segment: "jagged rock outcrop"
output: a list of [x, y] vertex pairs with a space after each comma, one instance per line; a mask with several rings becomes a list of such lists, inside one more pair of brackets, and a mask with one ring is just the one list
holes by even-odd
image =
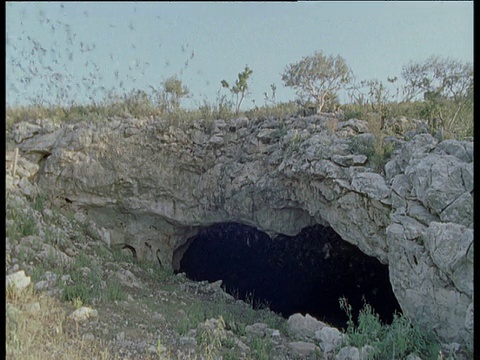
[[[407, 142], [402, 138], [386, 138], [394, 148], [392, 156], [381, 174], [372, 170], [374, 137], [361, 120], [342, 121], [325, 115], [302, 118], [252, 120], [241, 118], [229, 121], [196, 121], [175, 124], [159, 119], [107, 119], [102, 123], [83, 122], [58, 128], [48, 124], [34, 126], [18, 125], [12, 133], [20, 148], [22, 156], [39, 166], [35, 179], [38, 186], [61, 202], [67, 202], [95, 222], [112, 245], [127, 246], [140, 258], [158, 258], [163, 266], [177, 268], [190, 239], [200, 228], [219, 222], [234, 221], [255, 227], [273, 236], [277, 234], [295, 235], [304, 227], [318, 223], [331, 227], [344, 239], [389, 266], [391, 284], [403, 311], [414, 321], [435, 331], [447, 342], [457, 341], [473, 346], [473, 142], [448, 140], [441, 142], [426, 133], [416, 135]], [[21, 126], [28, 130], [23, 136]]]

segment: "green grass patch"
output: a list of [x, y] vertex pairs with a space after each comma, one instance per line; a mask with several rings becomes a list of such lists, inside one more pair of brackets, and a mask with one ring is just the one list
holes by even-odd
[[267, 360], [271, 359], [272, 349], [273, 351], [273, 345], [271, 341], [267, 338], [262, 338], [254, 337], [250, 343], [250, 350], [251, 348], [253, 358], [257, 360]]
[[126, 295], [119, 283], [115, 281], [111, 280], [107, 282], [107, 286], [105, 291], [105, 295], [101, 298], [108, 302], [125, 300], [126, 299]]
[[12, 239], [17, 239], [28, 236], [33, 235], [38, 235], [38, 230], [34, 216], [33, 212], [29, 208], [25, 209], [21, 209], [11, 204], [7, 203], [6, 210], [6, 219], [11, 220], [6, 227], [6, 236]]
[[410, 354], [415, 354], [423, 359], [437, 360], [441, 349], [440, 341], [432, 334], [426, 332], [413, 325], [409, 319], [403, 315], [395, 314], [393, 321], [390, 325], [382, 324], [378, 315], [375, 313], [370, 305], [365, 304], [358, 316], [356, 324], [352, 317], [352, 308], [344, 297], [339, 300], [341, 307], [346, 313], [348, 317], [346, 335], [347, 333], [346, 345], [361, 348], [366, 345], [371, 345], [374, 349], [370, 355], [369, 359], [404, 359]]
[[75, 300], [80, 299], [83, 304], [92, 304], [92, 293], [88, 287], [87, 283], [78, 283], [80, 284], [66, 285], [64, 288], [63, 296], [63, 300], [68, 302], [72, 302]]
[[240, 306], [237, 304], [229, 304], [224, 300], [208, 301], [198, 300], [191, 304], [186, 310], [186, 315], [177, 320], [177, 329], [180, 334], [186, 334], [188, 330], [196, 328], [199, 324], [209, 319], [222, 316], [225, 322], [227, 330], [230, 330], [237, 335], [243, 336], [246, 335], [245, 329], [247, 325], [253, 324], [257, 322], [262, 322], [267, 324], [270, 328], [277, 329], [281, 331], [285, 331], [286, 327], [285, 319], [278, 315], [268, 310], [257, 310], [248, 305], [246, 306]]
[[45, 208], [45, 205], [47, 201], [48, 197], [44, 194], [37, 194], [39, 195], [35, 196], [33, 203], [33, 209], [40, 212], [41, 211]]

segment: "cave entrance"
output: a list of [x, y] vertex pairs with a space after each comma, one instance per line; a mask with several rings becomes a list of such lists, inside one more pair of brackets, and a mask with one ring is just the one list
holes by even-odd
[[366, 255], [356, 247], [344, 241], [331, 228], [317, 225], [303, 229], [297, 236], [292, 237], [281, 235], [272, 240], [267, 234], [252, 227], [236, 223], [219, 223], [203, 229], [194, 238], [189, 240], [190, 245], [180, 262], [180, 272], [185, 272], [187, 277], [195, 281], [206, 280], [210, 282], [222, 279], [225, 290], [237, 298], [253, 300], [253, 304], [267, 304], [269, 308], [287, 318], [294, 313], [308, 313], [316, 318], [339, 328], [345, 328], [347, 319], [345, 312], [339, 307], [339, 297], [345, 297], [353, 309], [352, 313], [355, 319], [364, 302], [369, 303], [384, 323], [391, 323], [394, 313], [402, 311], [392, 291], [388, 273], [388, 267], [372, 257]]

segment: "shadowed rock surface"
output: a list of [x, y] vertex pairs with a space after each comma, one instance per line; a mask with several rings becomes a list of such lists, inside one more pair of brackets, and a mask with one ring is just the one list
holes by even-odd
[[395, 311], [399, 312], [400, 308], [390, 285], [387, 266], [383, 265], [376, 259], [363, 254], [358, 248], [342, 240], [332, 229], [317, 225], [303, 229], [295, 238], [281, 235], [272, 240], [268, 235], [248, 226], [232, 223], [213, 225], [199, 232], [182, 258], [180, 270], [185, 272], [191, 279], [200, 281], [207, 280], [211, 282], [221, 279], [228, 292], [259, 305], [268, 304], [269, 308], [287, 318], [291, 315], [297, 313], [309, 314], [336, 327], [346, 328], [348, 318], [339, 305], [339, 297], [345, 297], [353, 309], [353, 317], [357, 318], [358, 311], [363, 307], [363, 298], [380, 316], [383, 322], [391, 323]]

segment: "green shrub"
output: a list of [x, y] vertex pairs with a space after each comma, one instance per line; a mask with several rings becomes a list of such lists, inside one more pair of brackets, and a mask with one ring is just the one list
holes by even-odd
[[288, 130], [284, 120], [280, 120], [279, 127], [272, 132], [272, 137], [277, 138], [282, 138], [287, 134]]
[[78, 301], [77, 299], [81, 300], [83, 304], [91, 304], [92, 300], [91, 292], [89, 290], [87, 285], [83, 283], [78, 284], [66, 285], [63, 289], [63, 300], [69, 302]]
[[234, 106], [232, 102], [227, 100], [227, 96], [225, 94], [221, 95], [219, 90], [217, 94], [216, 101], [212, 104], [205, 100], [204, 99], [203, 103], [196, 112], [200, 116], [198, 117], [207, 121], [220, 119], [227, 120], [234, 118], [236, 116], [233, 107]]
[[351, 149], [353, 153], [367, 156], [368, 160], [368, 164], [375, 172], [383, 173], [384, 167], [391, 157], [394, 149], [393, 143], [385, 143], [385, 137], [389, 133], [381, 128], [381, 118], [372, 114], [369, 114], [366, 119], [369, 133], [373, 137], [354, 137], [351, 145]]
[[22, 210], [24, 209], [19, 209], [14, 205], [7, 205], [6, 210], [6, 218], [13, 221], [6, 225], [6, 233], [7, 237], [14, 239], [32, 235], [38, 235], [38, 230], [34, 216], [34, 215], [30, 209]]
[[90, 257], [86, 254], [82, 252], [80, 252], [75, 258], [74, 268], [80, 268], [85, 267], [90, 268], [92, 263], [92, 261]]
[[47, 201], [48, 197], [44, 194], [39, 194], [34, 198], [33, 209], [35, 209], [37, 211], [41, 211], [44, 209], [46, 201]]
[[252, 355], [254, 359], [261, 360], [267, 360], [271, 359], [271, 355], [273, 347], [273, 345], [271, 341], [267, 338], [260, 338], [256, 337], [250, 342], [250, 347], [252, 351]]
[[339, 298], [340, 308], [348, 315], [345, 345], [361, 348], [366, 345], [371, 345], [374, 349], [370, 356], [371, 359], [403, 359], [410, 354], [415, 354], [419, 356], [423, 359], [436, 359], [441, 348], [440, 343], [436, 337], [432, 334], [420, 329], [412, 324], [406, 316], [398, 314], [394, 314], [394, 318], [391, 325], [382, 324], [378, 315], [373, 310], [370, 305], [366, 304], [359, 313], [357, 323], [354, 322], [352, 315], [352, 309], [345, 298]]
[[383, 337], [381, 342], [377, 345], [379, 358], [383, 358], [387, 357], [392, 358], [401, 358], [406, 356], [411, 353], [414, 353], [418, 355], [423, 359], [437, 359], [441, 347], [438, 341], [433, 335], [419, 329], [413, 325], [408, 318], [402, 315], [396, 314], [395, 313], [393, 322], [388, 328]]
[[286, 147], [285, 153], [286, 155], [290, 155], [295, 152], [297, 152], [300, 148], [301, 144], [303, 143], [305, 139], [302, 137], [301, 133], [297, 132], [296, 133], [293, 138], [292, 138], [288, 144], [287, 149]]
[[121, 287], [118, 283], [119, 282], [111, 281], [107, 281], [107, 286], [104, 298], [107, 302], [117, 301], [126, 299], [126, 295], [123, 291]]
[[29, 213], [25, 214], [21, 217], [21, 221], [19, 225], [19, 228], [21, 235], [26, 236], [34, 235], [38, 234], [38, 229], [34, 218], [32, 212], [27, 212]]

